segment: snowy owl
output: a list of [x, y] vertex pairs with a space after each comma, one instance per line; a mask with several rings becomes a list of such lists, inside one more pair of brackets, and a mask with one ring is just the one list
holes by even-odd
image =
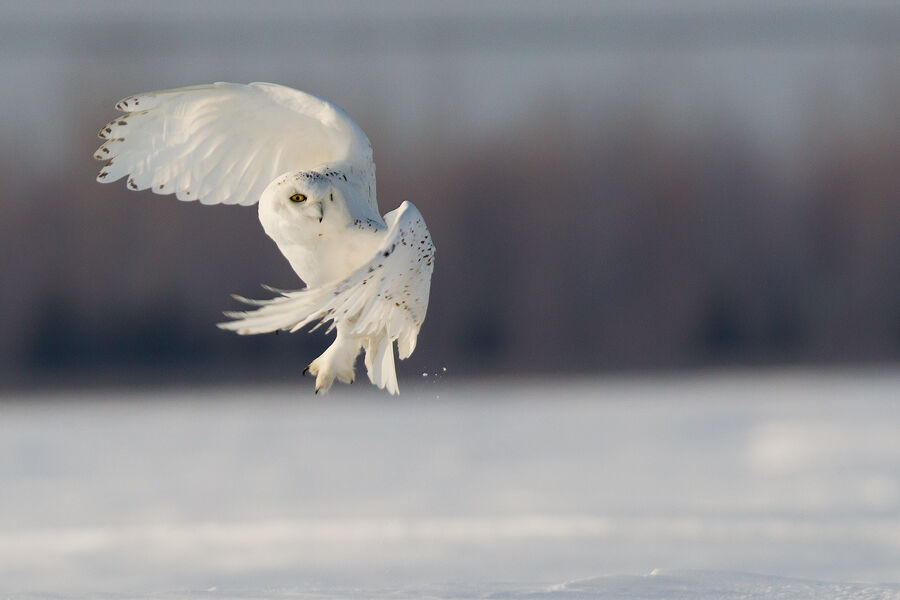
[[259, 204], [259, 219], [266, 234], [272, 239], [307, 287], [293, 292], [264, 287], [279, 295], [267, 300], [236, 299], [255, 308], [249, 311], [224, 313], [233, 320], [217, 326], [245, 335], [283, 330], [295, 331], [316, 321], [336, 330], [335, 342], [303, 370], [316, 376], [315, 392], [328, 392], [335, 379], [352, 384], [355, 361], [361, 349], [365, 350], [365, 363], [371, 383], [396, 395], [398, 391], [393, 344], [396, 339], [400, 360], [411, 355], [427, 310], [435, 250], [423, 218], [414, 205], [406, 201], [382, 218], [376, 202], [375, 169], [370, 142], [357, 124], [341, 108], [324, 99], [280, 85], [218, 83], [138, 94], [120, 101], [115, 108], [125, 113], [102, 128], [98, 135], [105, 140], [94, 156], [107, 162], [96, 179], [104, 184], [128, 176], [127, 187], [209, 204]]

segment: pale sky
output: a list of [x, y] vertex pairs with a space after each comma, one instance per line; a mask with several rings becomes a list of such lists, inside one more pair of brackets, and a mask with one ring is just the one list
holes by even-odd
[[[79, 2], [0, 2], [0, 105], [6, 117], [0, 124], [1, 138], [29, 145], [29, 155], [55, 161], [81, 137], [83, 119], [102, 120], [116, 99], [135, 92], [215, 81], [271, 81], [297, 87], [336, 101], [365, 126], [374, 124], [400, 144], [420, 144], [434, 137], [471, 136], [518, 126], [532, 115], [557, 112], [572, 120], [589, 120], [615, 104], [641, 102], [689, 128], [710, 117], [743, 124], [765, 141], [781, 145], [790, 140], [814, 96], [824, 93], [839, 110], [865, 112], [887, 81], [900, 75], [900, 6], [895, 2], [773, 2], [749, 4], [735, 0], [664, 2], [455, 2], [451, 3], [391, 2], [105, 2], [90, 0]], [[53, 137], [36, 135], [34, 131], [54, 131]]]

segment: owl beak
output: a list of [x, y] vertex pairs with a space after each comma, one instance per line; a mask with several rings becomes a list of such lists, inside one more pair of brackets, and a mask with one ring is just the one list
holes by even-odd
[[319, 220], [318, 218], [320, 224], [321, 223], [324, 217], [324, 203], [319, 203], [319, 209], [320, 213]]

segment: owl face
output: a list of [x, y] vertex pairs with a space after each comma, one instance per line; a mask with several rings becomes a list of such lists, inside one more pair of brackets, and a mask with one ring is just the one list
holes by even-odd
[[343, 193], [339, 186], [332, 179], [315, 172], [294, 172], [277, 177], [264, 191], [259, 202], [260, 218], [267, 232], [273, 239], [289, 241], [296, 243], [313, 236], [317, 236], [325, 231], [346, 228], [350, 219]]
[[336, 188], [332, 181], [313, 172], [298, 172], [284, 175], [273, 181], [263, 193], [260, 200], [261, 206], [264, 202], [269, 209], [277, 213], [281, 218], [298, 223], [309, 221], [320, 224], [331, 221], [345, 211], [340, 210], [342, 195]]
[[284, 217], [323, 223], [325, 219], [328, 204], [334, 204], [334, 190], [331, 182], [315, 178], [304, 177], [302, 175], [287, 178], [282, 185], [276, 185], [273, 191], [275, 203], [280, 207], [280, 212]]

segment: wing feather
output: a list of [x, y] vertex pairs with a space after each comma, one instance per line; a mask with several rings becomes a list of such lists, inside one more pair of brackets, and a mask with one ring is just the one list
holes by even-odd
[[[97, 181], [111, 182], [129, 175], [129, 189], [150, 189], [159, 194], [175, 193], [180, 200], [197, 200], [205, 204], [254, 204], [270, 181], [284, 172], [312, 169], [323, 164], [344, 164], [374, 190], [374, 168], [370, 143], [364, 133], [343, 110], [332, 103], [309, 94], [279, 85], [264, 83], [239, 84], [217, 83], [140, 94], [123, 99], [115, 107], [125, 113], [102, 128], [98, 134], [105, 141], [95, 153], [95, 159], [111, 161], [101, 171]], [[377, 212], [373, 193], [368, 200]]]
[[[296, 331], [313, 322], [330, 323], [329, 330], [339, 325], [345, 335], [368, 336], [386, 335], [390, 342], [397, 341], [399, 358], [407, 358], [415, 348], [417, 336], [425, 317], [430, 291], [430, 281], [433, 268], [434, 247], [423, 218], [414, 205], [405, 201], [400, 207], [385, 216], [388, 229], [385, 240], [370, 261], [343, 280], [297, 291], [278, 291], [281, 295], [269, 300], [249, 300], [237, 297], [240, 301], [259, 307], [250, 311], [225, 313], [234, 320], [218, 324], [220, 328], [243, 334], [255, 334], [283, 330]], [[379, 361], [388, 359], [379, 356]]]

